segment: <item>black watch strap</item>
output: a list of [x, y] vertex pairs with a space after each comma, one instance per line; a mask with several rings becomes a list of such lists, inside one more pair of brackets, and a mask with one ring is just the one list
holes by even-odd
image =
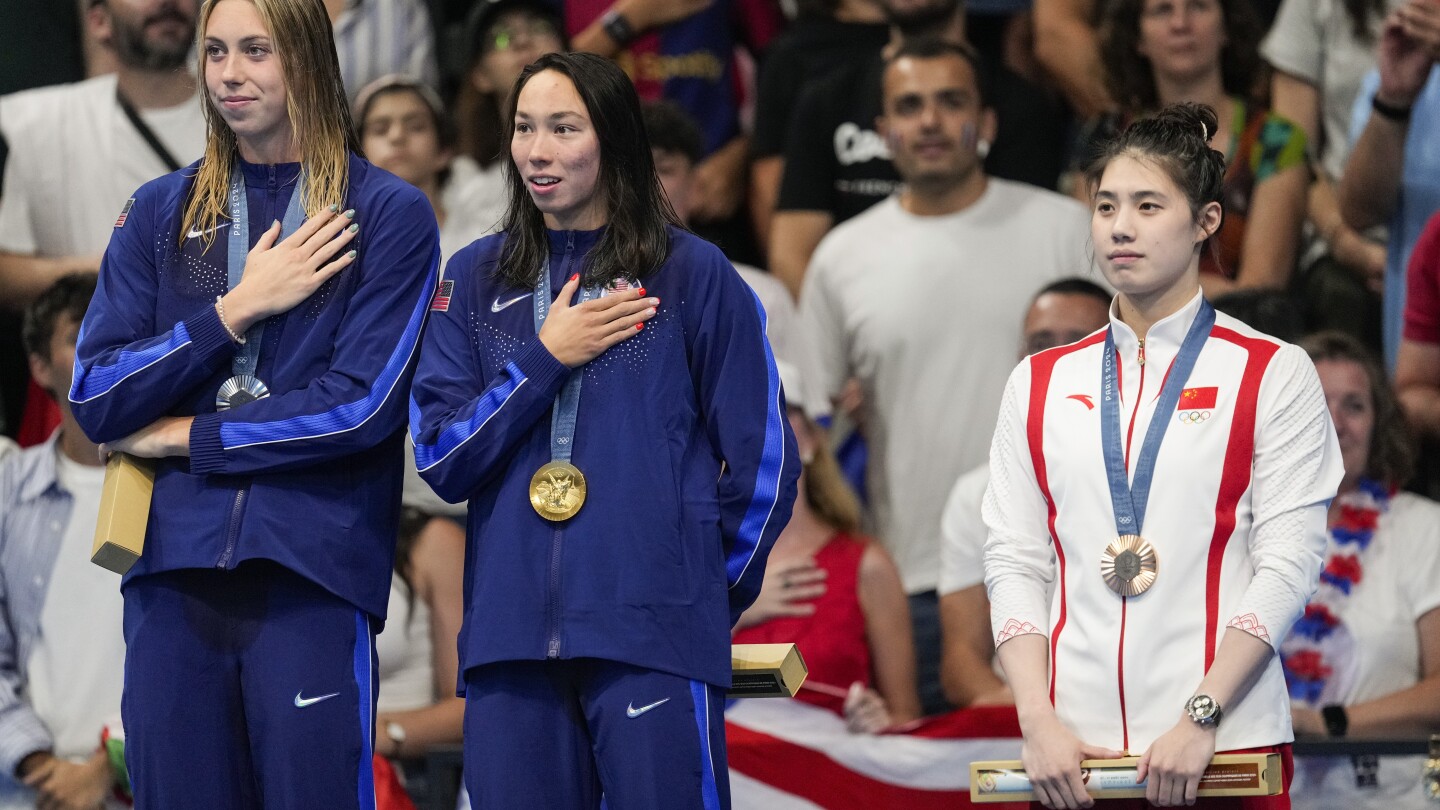
[[1407, 122], [1411, 116], [1412, 106], [1400, 106], [1389, 104], [1380, 100], [1377, 93], [1372, 99], [1371, 106], [1375, 113], [1385, 118], [1398, 123]]
[[1348, 715], [1343, 705], [1327, 705], [1320, 710], [1329, 738], [1342, 738], [1346, 736], [1348, 729]]
[[619, 12], [613, 8], [604, 13], [601, 19], [601, 25], [606, 34], [620, 46], [624, 47], [630, 44], [636, 37], [637, 33], [629, 21]]

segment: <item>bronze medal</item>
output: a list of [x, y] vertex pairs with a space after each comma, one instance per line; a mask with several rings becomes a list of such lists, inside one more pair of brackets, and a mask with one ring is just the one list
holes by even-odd
[[1106, 585], [1118, 594], [1129, 597], [1137, 596], [1147, 591], [1154, 583], [1158, 575], [1158, 559], [1154, 547], [1147, 541], [1136, 535], [1122, 535], [1108, 545], [1102, 555], [1101, 564], [1101, 573]]
[[530, 483], [530, 502], [537, 513], [544, 519], [556, 522], [565, 520], [575, 515], [585, 503], [587, 488], [585, 477], [578, 468], [567, 462], [551, 461], [537, 470]]

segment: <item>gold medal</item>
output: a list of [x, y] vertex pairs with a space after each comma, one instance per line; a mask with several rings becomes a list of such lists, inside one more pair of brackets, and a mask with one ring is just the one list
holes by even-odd
[[1108, 587], [1122, 596], [1133, 597], [1144, 593], [1153, 585], [1158, 575], [1158, 559], [1154, 547], [1147, 541], [1136, 535], [1122, 535], [1108, 545], [1102, 555], [1101, 564], [1101, 574]]
[[530, 502], [537, 513], [544, 519], [559, 522], [574, 516], [582, 507], [586, 497], [587, 487], [584, 475], [574, 466], [564, 461], [551, 461], [537, 470], [530, 483]]

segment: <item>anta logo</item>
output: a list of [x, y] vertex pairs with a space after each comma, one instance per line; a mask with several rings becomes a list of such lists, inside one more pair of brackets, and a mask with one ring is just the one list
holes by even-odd
[[836, 128], [834, 135], [834, 146], [837, 158], [841, 165], [851, 165], [876, 159], [890, 160], [890, 153], [882, 137], [873, 130], [863, 129], [851, 122], [847, 122]]
[[1067, 397], [1067, 398], [1084, 404], [1087, 410], [1093, 410], [1094, 406], [1093, 399], [1090, 395], [1080, 394], [1074, 394]]

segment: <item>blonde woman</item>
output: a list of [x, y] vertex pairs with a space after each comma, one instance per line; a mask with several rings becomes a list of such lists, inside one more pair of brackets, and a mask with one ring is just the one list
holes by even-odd
[[385, 616], [398, 519], [405, 398], [421, 327], [432, 302], [439, 251], [435, 220], [423, 193], [358, 158], [324, 4], [319, 0], [207, 0], [201, 11], [197, 49], [209, 143], [199, 163], [143, 186], [119, 215], [78, 345], [71, 400], [82, 429], [108, 449], [156, 459], [146, 551], [122, 581], [127, 658], [122, 709], [137, 808], [373, 807], [372, 746], [376, 681], [374, 637]]

